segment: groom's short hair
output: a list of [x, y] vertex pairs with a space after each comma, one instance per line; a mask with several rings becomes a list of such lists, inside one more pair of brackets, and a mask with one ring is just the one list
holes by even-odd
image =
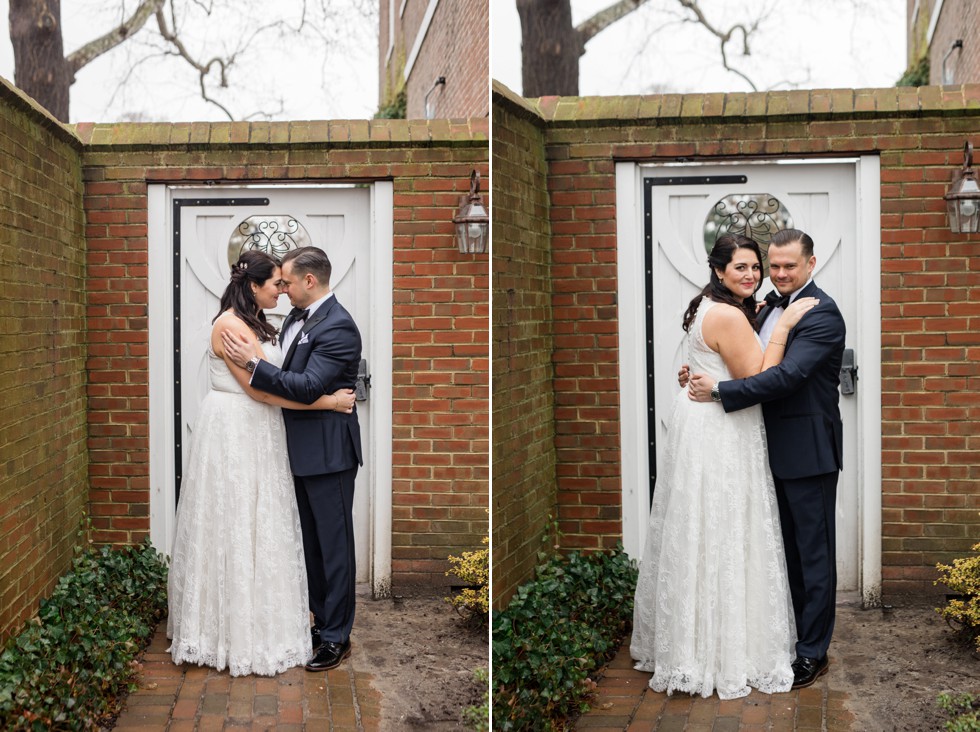
[[769, 243], [769, 247], [778, 247], [790, 244], [799, 241], [801, 245], [802, 253], [806, 259], [812, 258], [814, 243], [810, 236], [798, 229], [785, 229], [779, 231], [773, 235]]
[[282, 260], [282, 266], [291, 261], [293, 272], [299, 275], [312, 274], [321, 285], [329, 285], [332, 267], [329, 259], [324, 251], [314, 246], [306, 246], [293, 249], [286, 253]]

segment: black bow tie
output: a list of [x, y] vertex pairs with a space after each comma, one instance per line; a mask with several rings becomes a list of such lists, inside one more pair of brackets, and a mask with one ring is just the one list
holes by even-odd
[[290, 317], [295, 321], [304, 321], [308, 318], [310, 313], [308, 309], [301, 309], [295, 306], [290, 313]]
[[765, 301], [766, 305], [772, 308], [780, 307], [785, 309], [788, 305], [790, 300], [790, 295], [780, 295], [779, 291], [773, 290], [765, 296]]

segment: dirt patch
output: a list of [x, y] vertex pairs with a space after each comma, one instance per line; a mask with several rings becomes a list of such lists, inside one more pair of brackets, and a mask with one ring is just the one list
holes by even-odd
[[452, 607], [439, 596], [407, 597], [403, 599], [374, 601], [366, 591], [359, 591], [356, 617], [352, 635], [354, 669], [373, 676], [372, 684], [381, 694], [382, 730], [449, 730], [466, 729], [461, 717], [464, 708], [482, 703], [486, 687], [474, 679], [473, 673], [476, 668], [488, 668], [489, 636], [486, 626], [478, 627], [463, 620]]
[[916, 732], [942, 729], [946, 717], [936, 703], [937, 696], [944, 692], [980, 692], [980, 658], [934, 609], [942, 600], [917, 600], [895, 604], [890, 611], [881, 609], [863, 610], [855, 603], [839, 604], [837, 622], [830, 651], [831, 667], [827, 678], [830, 688], [843, 690], [850, 694], [846, 706], [855, 716], [853, 729], [889, 732]]

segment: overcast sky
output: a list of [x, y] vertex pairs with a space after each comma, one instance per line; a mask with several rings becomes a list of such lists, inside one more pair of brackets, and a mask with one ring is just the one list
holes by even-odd
[[[284, 38], [273, 29], [255, 32], [270, 20], [269, 8], [275, 8], [277, 17], [297, 24], [298, 0], [235, 0], [223, 4], [235, 10], [206, 23], [202, 18], [188, 20], [185, 37], [202, 58], [216, 47], [234, 47], [245, 37], [251, 40], [230, 74], [230, 90], [218, 91], [219, 100], [239, 119], [264, 111], [253, 119], [360, 119], [372, 117], [378, 106], [378, 84], [377, 15], [370, 19], [352, 9], [353, 0], [329, 0], [336, 15], [321, 27], [325, 40], [311, 33], [299, 41], [294, 35]], [[155, 36], [156, 20], [152, 18], [134, 38], [81, 69], [71, 90], [70, 121], [116, 121], [130, 119], [153, 121], [215, 121], [228, 119], [219, 109], [202, 101], [197, 90], [198, 76], [184, 60], [158, 56], [137, 66], [126, 86], [119, 85], [137, 59], [148, 57], [146, 44]], [[117, 25], [122, 5], [130, 14], [136, 5], [135, 0], [61, 0], [66, 55]], [[7, 32], [0, 39], [0, 75], [13, 82], [13, 55]], [[0, 0], [0, 12], [5, 20], [8, 15], [8, 0]], [[183, 1], [179, 5], [193, 10], [206, 4]], [[222, 3], [208, 3], [220, 8]]]
[[[742, 57], [734, 43], [729, 48], [729, 62], [747, 73], [760, 90], [796, 88], [892, 87], [906, 67], [905, 0], [702, 0], [702, 7], [709, 20], [720, 28], [768, 14], [750, 47], [751, 57]], [[614, 95], [659, 92], [751, 91], [750, 87], [736, 75], [722, 70], [717, 41], [698, 25], [678, 22], [682, 15], [675, 0], [654, 0], [597, 35], [587, 46], [580, 67], [580, 95]], [[514, 0], [492, 0], [492, 76], [520, 94], [521, 88], [520, 59], [520, 25]], [[573, 22], [578, 23], [610, 4], [612, 0], [572, 0]]]

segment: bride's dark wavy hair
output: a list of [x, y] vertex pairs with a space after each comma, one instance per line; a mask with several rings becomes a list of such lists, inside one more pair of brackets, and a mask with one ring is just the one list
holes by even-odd
[[[718, 277], [716, 270], [724, 271], [733, 258], [736, 250], [742, 248], [749, 249], [754, 252], [761, 266], [763, 258], [758, 244], [753, 240], [740, 234], [725, 234], [718, 238], [708, 258], [710, 274], [709, 282], [691, 302], [684, 316], [682, 327], [686, 333], [689, 329], [695, 318], [698, 307], [704, 297], [740, 308], [745, 314], [751, 324], [755, 329], [756, 301], [753, 295], [743, 299], [738, 297], [727, 288]], [[761, 278], [756, 290], [761, 286]]]
[[267, 320], [264, 313], [257, 303], [250, 286], [253, 282], [260, 286], [266, 283], [274, 273], [275, 269], [280, 266], [278, 261], [266, 253], [255, 250], [248, 250], [241, 254], [239, 259], [231, 269], [231, 278], [229, 283], [221, 297], [218, 315], [213, 319], [212, 323], [223, 313], [230, 308], [254, 332], [261, 342], [271, 341], [275, 344], [278, 331]]

